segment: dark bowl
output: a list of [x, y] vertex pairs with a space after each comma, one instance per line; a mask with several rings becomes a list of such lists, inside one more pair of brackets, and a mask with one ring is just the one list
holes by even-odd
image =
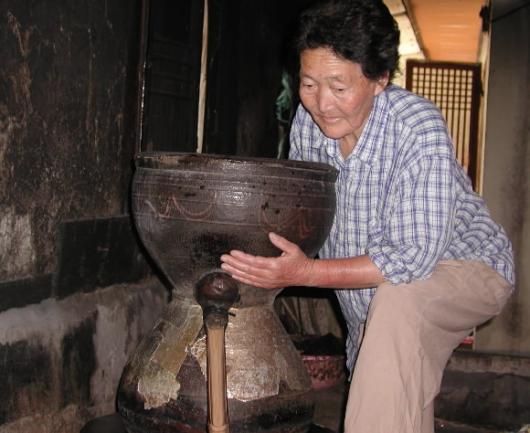
[[263, 158], [240, 158], [216, 155], [183, 153], [151, 152], [137, 155], [132, 190], [132, 209], [139, 235], [150, 255], [177, 291], [185, 297], [193, 296], [194, 283], [204, 274], [220, 267], [220, 255], [234, 249], [264, 256], [277, 256], [280, 252], [269, 242], [268, 233], [273, 231], [295, 243], [309, 256], [316, 255], [329, 233], [335, 213], [335, 195], [334, 184], [338, 171], [328, 164]]

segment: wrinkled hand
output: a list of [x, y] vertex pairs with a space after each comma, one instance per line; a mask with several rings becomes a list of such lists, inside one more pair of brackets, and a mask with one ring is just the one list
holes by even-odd
[[221, 255], [222, 269], [229, 273], [233, 278], [243, 283], [262, 288], [272, 289], [304, 285], [315, 260], [307, 257], [297, 245], [274, 233], [269, 233], [269, 239], [273, 244], [283, 252], [279, 257], [268, 257], [256, 256], [236, 250], [233, 250], [228, 254]]

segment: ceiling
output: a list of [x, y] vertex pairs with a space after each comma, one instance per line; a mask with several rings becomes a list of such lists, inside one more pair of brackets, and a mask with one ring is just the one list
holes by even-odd
[[486, 0], [407, 0], [407, 7], [410, 17], [417, 32], [418, 40], [426, 58], [433, 61], [478, 62], [480, 57], [480, 44], [482, 29], [482, 19], [480, 15], [481, 10], [486, 4]]
[[463, 62], [478, 62], [480, 57], [480, 50], [482, 19], [479, 13], [488, 0], [384, 0], [398, 23], [401, 34], [401, 43], [400, 52], [401, 56], [438, 61]]
[[459, 62], [474, 63], [483, 61], [483, 19], [480, 14], [483, 7], [491, 5], [491, 17], [485, 17], [487, 25], [490, 19], [495, 20], [500, 19], [515, 10], [529, 5], [530, 0], [384, 0], [386, 4], [398, 23], [401, 35], [400, 55], [405, 58], [416, 58], [437, 61]]

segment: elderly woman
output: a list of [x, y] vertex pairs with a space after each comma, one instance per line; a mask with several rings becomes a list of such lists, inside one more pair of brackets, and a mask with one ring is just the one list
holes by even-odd
[[390, 83], [398, 61], [399, 30], [392, 16], [381, 0], [324, 1], [302, 14], [296, 43], [300, 64], [300, 104], [292, 125], [290, 139], [290, 158], [328, 163], [338, 169], [336, 217], [330, 234], [317, 259], [306, 257], [296, 245], [271, 232], [270, 241], [283, 252], [279, 257], [260, 257], [236, 250], [222, 256], [223, 268], [239, 281], [261, 288], [300, 286], [335, 289], [348, 327], [347, 351], [351, 382], [345, 420], [345, 433], [432, 433], [434, 429], [433, 400], [438, 392], [444, 368], [452, 352], [474, 327], [498, 314], [512, 291], [514, 274], [511, 245], [503, 229], [493, 221], [483, 201], [472, 189], [470, 181], [455, 158], [451, 140], [441, 113], [432, 103]]

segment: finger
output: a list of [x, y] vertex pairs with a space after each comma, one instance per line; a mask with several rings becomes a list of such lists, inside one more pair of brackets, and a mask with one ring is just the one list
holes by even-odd
[[228, 265], [222, 264], [222, 269], [229, 273], [231, 277], [240, 282], [256, 287], [268, 289], [272, 289], [276, 287], [266, 280], [261, 279], [254, 276], [241, 271]]
[[235, 264], [240, 263], [242, 262], [229, 254], [222, 254], [220, 258], [221, 262], [226, 263], [232, 264], [233, 265], [237, 265]]
[[233, 277], [237, 276], [241, 277], [243, 276], [247, 278], [248, 278], [248, 274], [243, 268], [236, 266], [233, 265], [229, 263], [226, 262], [221, 264], [221, 269], [229, 273]]
[[272, 243], [283, 252], [288, 253], [295, 253], [299, 251], [298, 245], [289, 241], [285, 238], [273, 232], [269, 233], [269, 238]]
[[254, 256], [244, 253], [236, 251], [233, 251], [228, 254], [223, 254], [220, 258], [221, 262], [229, 264], [240, 269], [248, 268], [248, 267], [252, 266], [253, 262]]
[[232, 274], [247, 278], [253, 278], [257, 280], [270, 281], [270, 273], [267, 269], [257, 266], [252, 266], [252, 265], [235, 260], [231, 256], [221, 264], [221, 269], [222, 269]]
[[238, 251], [232, 251], [228, 257], [222, 258], [223, 261], [231, 264], [240, 268], [248, 269], [249, 274], [254, 272], [250, 270], [251, 268], [257, 271], [266, 270], [272, 270], [275, 268], [275, 264], [279, 257], [270, 257], [256, 256], [245, 253]]
[[246, 253], [242, 251], [237, 250], [234, 250], [230, 251], [229, 255], [238, 259], [246, 262], [250, 261], [257, 256], [254, 256], [254, 255]]

